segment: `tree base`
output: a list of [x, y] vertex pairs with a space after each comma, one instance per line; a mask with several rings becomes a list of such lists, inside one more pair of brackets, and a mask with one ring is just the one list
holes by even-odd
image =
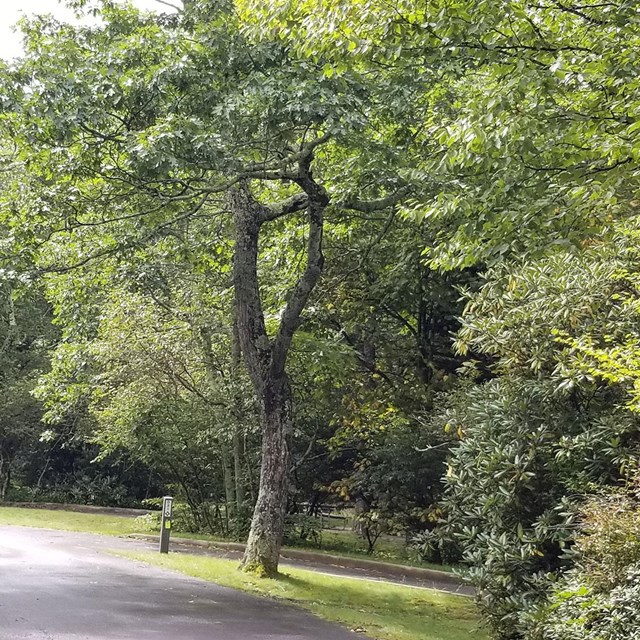
[[243, 561], [239, 568], [243, 572], [259, 578], [275, 578], [280, 575], [278, 571], [277, 567], [270, 566], [266, 563], [257, 560], [249, 562]]

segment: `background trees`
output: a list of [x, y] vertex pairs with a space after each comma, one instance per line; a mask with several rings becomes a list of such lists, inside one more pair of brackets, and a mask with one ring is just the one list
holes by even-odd
[[39, 374], [46, 365], [46, 350], [53, 337], [48, 320], [48, 308], [40, 293], [19, 280], [17, 274], [5, 271], [3, 273], [3, 294], [1, 319], [2, 343], [0, 354], [1, 370], [0, 395], [3, 408], [3, 418], [0, 424], [0, 501], [5, 500], [10, 484], [12, 475], [28, 462], [29, 449], [37, 446], [41, 429], [39, 423], [41, 412], [39, 403], [30, 395]]

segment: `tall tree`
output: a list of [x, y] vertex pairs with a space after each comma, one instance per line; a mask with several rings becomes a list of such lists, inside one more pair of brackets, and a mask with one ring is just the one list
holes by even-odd
[[[358, 74], [327, 78], [321, 72], [322, 65], [294, 58], [280, 43], [251, 43], [241, 34], [241, 25], [229, 2], [192, 3], [179, 15], [151, 16], [105, 2], [101, 10], [102, 26], [73, 28], [43, 17], [25, 24], [26, 57], [5, 74], [4, 124], [20, 149], [20, 157], [29, 175], [30, 199], [20, 198], [22, 216], [10, 215], [8, 223], [30, 246], [40, 246], [40, 268], [61, 271], [98, 264], [113, 255], [128, 256], [139, 247], [173, 233], [189, 220], [232, 214], [235, 237], [233, 271], [236, 322], [241, 350], [261, 409], [263, 442], [260, 487], [244, 563], [246, 569], [269, 575], [276, 573], [282, 536], [288, 469], [287, 440], [293, 419], [287, 362], [292, 340], [323, 269], [322, 239], [325, 213], [331, 202], [368, 212], [394, 205], [407, 192], [394, 169], [383, 171], [375, 184], [344, 172], [367, 147], [385, 149], [367, 115], [371, 84]], [[304, 212], [307, 237], [304, 268], [291, 271], [291, 287], [266, 318], [264, 294], [261, 288], [260, 241], [284, 219], [298, 220], [297, 213]]]

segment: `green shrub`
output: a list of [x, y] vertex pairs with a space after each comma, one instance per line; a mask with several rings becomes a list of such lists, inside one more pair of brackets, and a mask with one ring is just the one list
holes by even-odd
[[625, 490], [619, 490], [591, 498], [583, 507], [581, 532], [576, 541], [576, 566], [559, 581], [547, 605], [542, 607], [529, 617], [530, 629], [527, 640], [640, 640], [640, 503], [636, 483]]
[[[206, 534], [211, 535], [223, 535], [227, 534], [227, 528], [218, 505], [210, 503], [204, 503], [194, 506], [174, 499], [172, 510], [172, 528], [177, 532]], [[158, 510], [162, 508], [163, 498], [151, 498], [144, 501], [145, 506]], [[159, 530], [160, 520], [160, 514], [158, 511], [157, 519]]]
[[292, 514], [287, 516], [285, 520], [284, 543], [288, 545], [295, 545], [301, 542], [310, 543], [319, 549], [322, 545], [322, 535], [323, 527], [322, 518], [301, 514]]
[[135, 518], [136, 528], [142, 530], [146, 531], [155, 532], [159, 531], [161, 527], [161, 512], [152, 512], [142, 515]]
[[593, 498], [584, 508], [582, 534], [577, 541], [581, 556], [579, 562], [580, 569], [587, 578], [590, 586], [599, 591], [608, 591], [627, 582], [629, 566], [640, 564], [640, 504], [634, 495], [623, 491], [612, 494]]
[[459, 444], [453, 448], [447, 477], [445, 498], [442, 502], [444, 525], [440, 532], [461, 546], [463, 563], [468, 567], [467, 577], [477, 590], [480, 607], [498, 637], [504, 640], [521, 640], [527, 632], [526, 615], [546, 600], [555, 580], [571, 566], [570, 552], [577, 530], [578, 497], [591, 487], [613, 482], [626, 452], [619, 444], [626, 433], [637, 429], [635, 418], [625, 411], [612, 409], [609, 395], [592, 392], [583, 399], [574, 391], [559, 391], [553, 382], [542, 380], [493, 380], [468, 392], [460, 403], [452, 407], [446, 417], [447, 428], [459, 435]]
[[409, 548], [414, 551], [421, 562], [426, 563], [449, 565], [460, 565], [462, 562], [462, 551], [459, 544], [454, 540], [442, 537], [438, 531], [431, 530], [416, 534], [411, 540], [411, 544]]
[[627, 568], [624, 582], [608, 592], [598, 592], [583, 583], [584, 575], [578, 572], [563, 580], [552, 598], [552, 604], [547, 607], [541, 616], [533, 616], [532, 630], [527, 640], [640, 640], [640, 563]]

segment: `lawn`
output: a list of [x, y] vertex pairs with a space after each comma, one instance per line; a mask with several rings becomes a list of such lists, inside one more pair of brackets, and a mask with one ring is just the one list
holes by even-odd
[[164, 557], [154, 553], [141, 553], [117, 552], [117, 555], [159, 566], [257, 595], [291, 603], [309, 610], [325, 619], [340, 623], [350, 629], [357, 629], [371, 638], [382, 640], [485, 640], [489, 637], [480, 627], [480, 622], [472, 601], [468, 598], [433, 591], [383, 583], [324, 575], [310, 571], [287, 567], [279, 579], [257, 578], [240, 572], [235, 561], [184, 554], [170, 554]]
[[93, 533], [116, 536], [144, 532], [144, 529], [139, 526], [135, 518], [58, 510], [52, 510], [32, 508], [0, 507], [0, 524], [53, 529]]

